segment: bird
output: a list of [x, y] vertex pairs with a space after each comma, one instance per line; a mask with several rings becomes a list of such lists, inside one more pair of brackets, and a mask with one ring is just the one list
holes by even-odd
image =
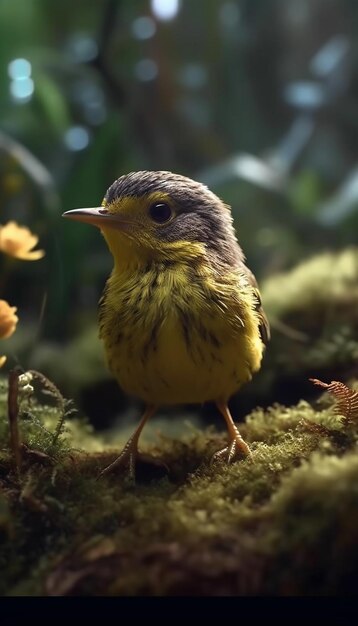
[[134, 481], [139, 438], [146, 422], [160, 407], [213, 402], [225, 420], [228, 433], [228, 445], [214, 454], [212, 460], [230, 463], [240, 458], [251, 456], [251, 451], [234, 422], [228, 406], [229, 399], [260, 369], [265, 347], [270, 337], [269, 323], [263, 308], [259, 289], [254, 275], [245, 263], [245, 257], [234, 230], [231, 208], [203, 184], [177, 173], [150, 170], [132, 172], [120, 176], [108, 189], [100, 206], [92, 208], [77, 208], [64, 212], [63, 217], [94, 225], [100, 229], [113, 257], [113, 268], [99, 303], [99, 336], [103, 343], [108, 368], [124, 392], [143, 401], [146, 408], [138, 426], [117, 458], [101, 472], [100, 476], [122, 467]]

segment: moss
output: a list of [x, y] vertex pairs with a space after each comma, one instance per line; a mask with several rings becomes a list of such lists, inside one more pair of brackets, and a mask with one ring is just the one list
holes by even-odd
[[[272, 364], [285, 365], [287, 372], [302, 372], [312, 368], [319, 368], [344, 367], [348, 369], [357, 362], [358, 352], [358, 326], [356, 312], [356, 304], [358, 297], [358, 248], [351, 248], [341, 252], [320, 254], [302, 263], [289, 272], [274, 276], [265, 282], [262, 289], [262, 298], [273, 326], [274, 341], [273, 346], [268, 355], [268, 359]], [[284, 350], [283, 342], [290, 350]]]
[[265, 304], [276, 318], [300, 310], [302, 313], [309, 310], [314, 302], [317, 309], [324, 307], [337, 309], [348, 303], [352, 303], [358, 299], [358, 249], [353, 247], [340, 252], [329, 252], [323, 253], [301, 263], [289, 272], [274, 276], [266, 281], [264, 289]]
[[210, 464], [211, 453], [224, 444], [225, 436], [210, 429], [204, 431], [193, 429], [184, 437], [174, 440], [160, 436], [144, 450], [165, 463], [161, 466], [142, 463], [138, 469], [138, 483], [134, 488], [119, 474], [97, 480], [98, 473], [115, 455], [82, 420], [66, 420], [66, 428], [54, 443], [53, 435], [61, 417], [59, 406], [43, 399], [22, 400], [20, 414], [23, 460], [20, 473], [16, 473], [9, 448], [6, 409], [6, 383], [1, 381], [0, 391], [0, 593], [10, 595], [45, 593], [51, 595], [96, 594], [116, 595], [231, 594], [341, 593], [353, 587], [349, 577], [357, 574], [358, 514], [358, 467], [355, 430], [344, 431], [342, 422], [326, 399], [317, 410], [303, 400], [291, 408], [276, 405], [265, 411], [258, 409], [249, 415], [241, 430], [252, 446], [253, 460], [243, 460], [232, 465]]
[[303, 397], [312, 398], [317, 394], [308, 381], [309, 377], [317, 377], [325, 380], [339, 377], [342, 382], [357, 375], [358, 349], [358, 318], [356, 313], [358, 294], [358, 247], [352, 247], [343, 251], [322, 253], [307, 260], [290, 270], [272, 276], [261, 284], [262, 301], [271, 324], [272, 337], [266, 353], [262, 369], [247, 388], [242, 390], [234, 400], [233, 405], [236, 413], [240, 415], [240, 405], [245, 402], [246, 414], [257, 402], [267, 407], [275, 401], [290, 405]]
[[[270, 550], [272, 554], [272, 566], [276, 572], [275, 584], [269, 587], [269, 591], [276, 592], [311, 594], [355, 594], [355, 582], [358, 566], [357, 560], [358, 536], [356, 530], [358, 526], [358, 458], [355, 451], [342, 457], [322, 455], [316, 452], [309, 461], [304, 463], [284, 480], [279, 491], [274, 495], [271, 505], [274, 515], [272, 522]], [[280, 572], [278, 564], [287, 561], [290, 565], [289, 569]]]

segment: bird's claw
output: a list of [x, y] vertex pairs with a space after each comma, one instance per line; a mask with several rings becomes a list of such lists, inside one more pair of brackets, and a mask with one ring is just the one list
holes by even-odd
[[118, 457], [109, 465], [102, 470], [98, 476], [97, 480], [120, 468], [124, 471], [124, 482], [129, 486], [132, 486], [136, 483], [137, 473], [139, 482], [147, 482], [155, 478], [161, 478], [169, 474], [169, 469], [166, 463], [158, 459], [147, 454], [140, 453], [135, 449], [124, 449]]
[[135, 481], [135, 468], [137, 456], [137, 452], [130, 448], [125, 447], [118, 457], [111, 463], [102, 470], [98, 475], [97, 480], [113, 472], [118, 468], [128, 469], [128, 473], [126, 476], [129, 482], [134, 483]]
[[239, 435], [230, 441], [229, 445], [213, 454], [211, 460], [211, 464], [212, 464], [218, 461], [225, 462], [229, 464], [233, 462], [239, 458], [245, 457], [252, 458], [252, 454], [249, 446], [240, 435]]

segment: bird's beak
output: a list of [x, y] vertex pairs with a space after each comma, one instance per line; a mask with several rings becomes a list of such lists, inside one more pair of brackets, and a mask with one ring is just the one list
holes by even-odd
[[97, 207], [93, 208], [82, 208], [70, 210], [62, 214], [63, 217], [91, 224], [101, 228], [105, 227], [110, 228], [116, 228], [120, 230], [125, 230], [126, 222], [122, 221], [119, 215], [109, 213], [107, 209], [103, 207]]

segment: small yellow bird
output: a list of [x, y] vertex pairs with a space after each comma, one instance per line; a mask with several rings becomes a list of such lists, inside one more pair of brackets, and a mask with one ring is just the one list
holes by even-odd
[[241, 454], [250, 455], [250, 450], [234, 423], [228, 408], [228, 400], [260, 367], [265, 345], [269, 337], [269, 325], [261, 304], [260, 293], [254, 276], [245, 264], [245, 258], [235, 236], [230, 208], [205, 186], [186, 177], [166, 171], [138, 171], [121, 176], [107, 190], [101, 207], [76, 209], [63, 213], [65, 217], [92, 224], [100, 228], [114, 258], [114, 267], [100, 302], [99, 316], [100, 336], [104, 344], [108, 367], [124, 391], [145, 401], [146, 409], [138, 427], [116, 460], [103, 470], [102, 474], [122, 465], [129, 466], [130, 476], [134, 478], [139, 436], [146, 422], [159, 406], [213, 401], [226, 421], [229, 435], [229, 445], [214, 455], [214, 459], [223, 458], [229, 463]]

